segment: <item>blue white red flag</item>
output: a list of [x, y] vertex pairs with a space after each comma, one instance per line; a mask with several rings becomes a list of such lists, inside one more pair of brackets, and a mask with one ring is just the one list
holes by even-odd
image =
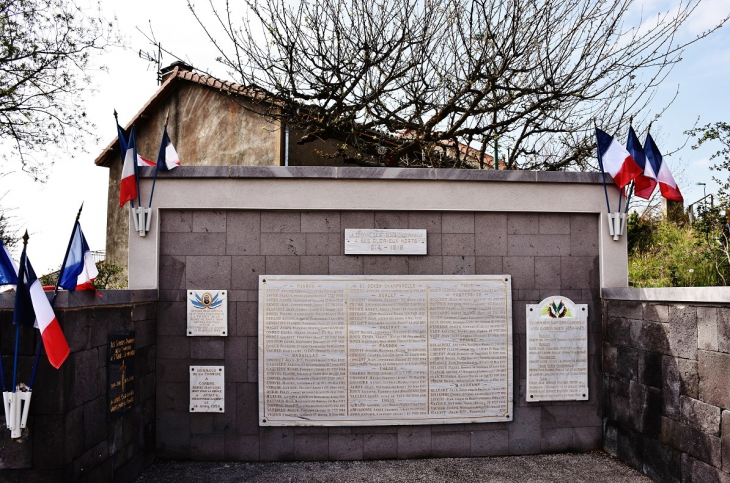
[[632, 180], [642, 173], [642, 169], [637, 164], [629, 152], [609, 135], [596, 127], [596, 133], [598, 152], [598, 159], [601, 170], [610, 174], [614, 180], [619, 189], [623, 189]]
[[17, 285], [18, 279], [18, 266], [12, 257], [4, 244], [0, 240], [0, 246], [3, 248], [0, 251], [0, 285]]
[[78, 221], [75, 225], [67, 257], [66, 262], [59, 275], [59, 286], [67, 290], [96, 290], [92, 284], [98, 273], [92, 254], [86, 241]]
[[675, 201], [682, 202], [683, 198], [666, 162], [663, 161], [663, 158], [651, 135], [647, 134], [644, 146], [644, 151], [648, 160], [656, 174], [656, 178], [658, 182], [662, 196], [667, 199]]
[[656, 175], [652, 167], [651, 163], [647, 162], [645, 153], [635, 132], [630, 125], [627, 143], [627, 150], [637, 164], [644, 172], [635, 178], [635, 188], [634, 192], [637, 197], [649, 200], [657, 184]]
[[[127, 144], [123, 163], [120, 190], [120, 200], [119, 205], [122, 206], [128, 201], [133, 200], [138, 197], [137, 182], [137, 164], [136, 160], [137, 156], [136, 149], [135, 131], [133, 126], [129, 136], [129, 140]], [[120, 136], [120, 145], [122, 144]]]
[[25, 247], [21, 255], [13, 319], [14, 325], [22, 325], [33, 326], [39, 329], [48, 358], [52, 366], [58, 369], [69, 355], [70, 349], [48, 299], [29, 261]]
[[180, 166], [180, 162], [179, 157], [167, 133], [167, 126], [165, 125], [163, 132], [162, 138], [157, 161], [157, 169], [164, 171], [172, 170], [176, 167]]
[[[129, 141], [129, 135], [117, 122], [118, 137], [120, 144], [120, 148], [123, 164], [125, 159]], [[137, 166], [155, 166], [155, 163], [143, 157], [137, 153]]]

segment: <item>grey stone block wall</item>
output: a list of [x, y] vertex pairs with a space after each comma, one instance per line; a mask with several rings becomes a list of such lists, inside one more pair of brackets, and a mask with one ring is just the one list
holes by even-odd
[[676, 303], [605, 300], [603, 304], [603, 359], [602, 363], [604, 394], [604, 449], [658, 481], [665, 482], [730, 482], [730, 305], [716, 306], [708, 304], [681, 302]]
[[[40, 361], [30, 409], [27, 428], [20, 439], [12, 440], [3, 420], [0, 426], [0, 481], [15, 482], [132, 482], [154, 458], [155, 442], [156, 339], [156, 301], [133, 302], [134, 291], [104, 291], [104, 298], [96, 299], [94, 294], [63, 294], [59, 299], [55, 312], [72, 352], [59, 370], [52, 368], [43, 353]], [[135, 398], [133, 409], [116, 418], [107, 419], [107, 356], [108, 334], [135, 331]], [[11, 384], [15, 334], [12, 317], [12, 294], [0, 295], [0, 346], [6, 383]], [[22, 328], [21, 333], [18, 380], [27, 384], [31, 375], [39, 334], [36, 329]]]
[[[254, 211], [162, 210], [161, 215], [160, 295], [157, 331], [157, 457], [163, 459], [262, 461], [297, 460], [350, 460], [437, 457], [459, 457], [595, 450], [602, 447], [601, 410], [603, 388], [600, 364], [601, 334], [598, 259], [598, 215], [576, 214], [368, 211]], [[388, 275], [509, 274], [513, 276], [514, 385], [515, 415], [512, 423], [360, 427], [258, 427], [258, 304], [258, 275], [272, 274], [340, 275], [383, 274]], [[525, 306], [557, 293], [589, 306], [589, 362], [590, 400], [579, 402], [526, 403], [524, 399], [525, 377]], [[346, 228], [424, 228], [428, 230], [428, 256], [345, 256], [343, 235]], [[229, 336], [218, 339], [186, 336], [185, 289], [228, 289]], [[226, 366], [226, 414], [192, 414], [188, 413], [189, 385], [188, 366], [205, 364]]]

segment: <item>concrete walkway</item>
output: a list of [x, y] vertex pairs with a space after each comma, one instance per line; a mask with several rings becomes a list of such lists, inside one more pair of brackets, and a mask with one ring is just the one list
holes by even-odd
[[138, 483], [158, 482], [162, 483], [263, 482], [323, 482], [331, 483], [358, 482], [366, 483], [381, 482], [520, 482], [555, 482], [568, 483], [591, 482], [621, 483], [626, 482], [651, 482], [652, 480], [601, 451], [583, 454], [565, 454], [479, 458], [332, 462], [261, 463], [157, 462], [149, 468], [137, 479]]

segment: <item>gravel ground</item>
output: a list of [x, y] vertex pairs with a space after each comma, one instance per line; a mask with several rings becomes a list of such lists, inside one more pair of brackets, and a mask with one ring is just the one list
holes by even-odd
[[463, 482], [476, 481], [533, 483], [542, 482], [609, 482], [613, 483], [634, 482], [651, 482], [652, 480], [603, 452], [593, 452], [584, 454], [563, 454], [483, 458], [368, 461], [273, 463], [156, 462], [137, 479], [138, 483], [157, 482], [161, 483], [262, 482], [323, 482], [332, 483], [355, 482]]

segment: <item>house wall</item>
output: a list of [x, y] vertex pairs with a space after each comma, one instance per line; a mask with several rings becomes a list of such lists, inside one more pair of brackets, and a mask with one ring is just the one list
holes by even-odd
[[[277, 166], [281, 163], [282, 133], [277, 125], [248, 110], [236, 100], [215, 89], [190, 82], [179, 81], [177, 88], [155, 108], [149, 109], [136, 125], [138, 154], [154, 162], [157, 158], [162, 131], [167, 113], [169, 112], [168, 134], [184, 166]], [[128, 260], [128, 206], [118, 207], [121, 170], [121, 158], [118, 151], [110, 168], [107, 217], [107, 237], [106, 248], [107, 260], [126, 269]], [[147, 205], [149, 190], [142, 194], [143, 205]]]
[[730, 303], [730, 288], [644, 289], [604, 289], [603, 294], [603, 345], [604, 449], [658, 481], [665, 482], [730, 482]]
[[[599, 267], [599, 215], [595, 213], [529, 213], [422, 210], [373, 210], [165, 209], [160, 211], [157, 385], [157, 458], [226, 461], [347, 460], [436, 457], [459, 457], [597, 450], [601, 448], [601, 411]], [[380, 275], [504, 274], [512, 275], [514, 367], [514, 421], [506, 423], [360, 427], [258, 427], [258, 275], [270, 274], [315, 275]], [[525, 403], [525, 307], [557, 293], [589, 306], [589, 401]], [[343, 236], [345, 228], [424, 228], [428, 230], [428, 256], [345, 256]], [[186, 337], [186, 289], [217, 289], [228, 291], [228, 337]], [[189, 412], [189, 365], [225, 365], [225, 414]]]
[[[155, 442], [155, 409], [156, 291], [103, 291], [103, 298], [84, 292], [61, 292], [53, 307], [72, 352], [59, 370], [53, 369], [43, 353], [39, 365], [27, 425], [20, 439], [12, 439], [3, 422], [0, 434], [0, 481], [15, 482], [68, 482], [81, 481], [132, 482], [154, 458]], [[135, 331], [134, 379], [134, 402], [131, 410], [114, 418], [107, 417], [107, 367], [109, 334]], [[0, 295], [0, 345], [6, 382], [10, 385], [15, 339], [15, 328], [12, 324], [14, 293]], [[29, 383], [39, 339], [38, 330], [30, 328], [21, 328], [18, 382]]]

